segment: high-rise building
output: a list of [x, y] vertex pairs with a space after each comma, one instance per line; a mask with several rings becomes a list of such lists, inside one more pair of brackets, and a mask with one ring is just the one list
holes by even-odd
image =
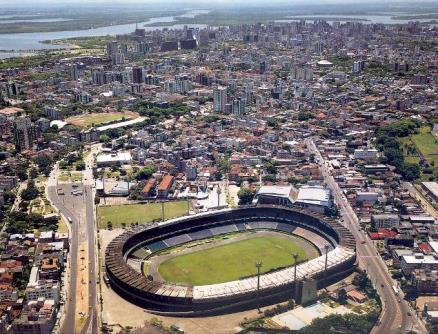
[[103, 68], [101, 67], [97, 68], [92, 69], [91, 73], [92, 75], [92, 80], [93, 84], [100, 85], [102, 85], [106, 83], [105, 80], [105, 72]]
[[267, 66], [266, 61], [261, 61], [259, 65], [259, 73], [262, 74], [266, 72]]
[[174, 51], [178, 50], [178, 41], [163, 41], [161, 45], [161, 51], [163, 52]]
[[187, 94], [192, 88], [192, 83], [189, 74], [180, 74], [182, 75], [177, 75], [175, 78], [176, 88], [176, 92], [180, 93], [181, 94]]
[[219, 87], [214, 88], [213, 95], [213, 108], [214, 112], [225, 112], [225, 106], [227, 102], [227, 88], [222, 86], [217, 86]]
[[357, 61], [355, 61], [352, 66], [352, 72], [355, 73], [359, 73], [363, 71], [365, 67], [365, 61], [361, 60]]
[[107, 42], [107, 47], [106, 52], [107, 50], [107, 55], [110, 56], [114, 54], [118, 53], [118, 43], [116, 41], [112, 41], [108, 43]]
[[121, 52], [118, 52], [111, 55], [112, 63], [114, 65], [120, 65], [124, 63], [125, 59], [125, 55]]
[[252, 82], [249, 82], [245, 84], [245, 97], [246, 105], [250, 105], [252, 104], [253, 94], [252, 95], [253, 86]]
[[294, 66], [292, 69], [291, 73], [292, 79], [297, 80], [304, 80], [309, 81], [313, 80], [313, 71], [311, 68], [304, 66]]
[[189, 40], [194, 39], [194, 32], [193, 28], [188, 28], [186, 31], [186, 39]]
[[137, 84], [142, 83], [143, 83], [143, 68], [141, 67], [133, 67], [132, 70], [132, 82]]
[[71, 67], [71, 80], [76, 81], [77, 81], [80, 75], [80, 69], [78, 64], [72, 64]]
[[164, 87], [165, 91], [172, 94], [176, 92], [176, 85], [175, 80], [166, 80], [164, 83]]
[[245, 104], [246, 100], [239, 97], [233, 100], [232, 110], [232, 113], [237, 116], [243, 115], [245, 112], [246, 102]]
[[124, 54], [125, 56], [128, 52], [128, 45], [125, 43], [124, 43], [120, 45], [120, 52]]
[[197, 47], [197, 41], [194, 39], [188, 39], [184, 40], [180, 40], [180, 45], [181, 49], [186, 50], [192, 49], [196, 49]]
[[37, 129], [31, 121], [30, 117], [26, 116], [20, 116], [15, 120], [14, 125], [14, 133], [15, 143], [16, 149], [20, 151], [32, 149], [34, 141], [35, 141], [37, 133]]
[[150, 51], [150, 45], [148, 43], [142, 42], [135, 42], [134, 45], [134, 49], [135, 53], [139, 53], [144, 54]]

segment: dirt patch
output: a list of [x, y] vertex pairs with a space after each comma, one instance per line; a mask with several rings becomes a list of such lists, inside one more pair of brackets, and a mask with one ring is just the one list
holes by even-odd
[[76, 332], [80, 332], [81, 329], [85, 322], [85, 320], [88, 315], [88, 254], [86, 244], [85, 242], [81, 242], [79, 246], [77, 275], [76, 298], [76, 321], [75, 328]]

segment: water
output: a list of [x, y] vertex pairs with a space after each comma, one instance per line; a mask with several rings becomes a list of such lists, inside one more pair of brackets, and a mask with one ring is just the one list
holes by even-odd
[[[49, 49], [61, 49], [67, 47], [64, 45], [53, 45], [41, 43], [41, 41], [80, 37], [104, 36], [109, 35], [125, 34], [133, 32], [137, 26], [134, 22], [129, 24], [113, 25], [92, 29], [82, 30], [47, 32], [19, 33], [0, 34], [0, 49], [7, 52], [0, 52], [0, 58], [4, 58], [11, 57], [11, 53], [18, 51], [38, 50]], [[144, 22], [138, 23], [138, 27], [143, 28], [147, 31], [166, 28], [173, 29], [181, 29], [185, 26], [182, 24], [178, 24], [162, 26], [154, 26], [149, 24], [168, 22], [171, 23], [175, 21], [177, 17], [192, 17], [209, 11], [197, 10], [191, 10], [179, 16], [175, 16], [151, 18]], [[189, 26], [201, 28], [206, 26], [205, 25], [193, 24]]]
[[[371, 24], [371, 23], [386, 24], [405, 24], [411, 21], [428, 22], [432, 20], [430, 19], [402, 20], [396, 19], [391, 18], [395, 16], [401, 15], [401, 13], [388, 13], [384, 15], [366, 15], [368, 14], [360, 15], [334, 14], [328, 14], [300, 15], [296, 15], [290, 16], [290, 19], [277, 20], [274, 22], [291, 22], [296, 21], [300, 19], [305, 19], [309, 21], [319, 18], [323, 19], [327, 21], [333, 21], [346, 22], [350, 19], [354, 19], [354, 21]], [[345, 19], [340, 21], [339, 18]]]
[[[46, 32], [20, 33], [0, 34], [0, 50], [4, 50], [0, 54], [0, 59], [16, 56], [36, 50], [51, 49], [61, 49], [69, 46], [63, 45], [53, 45], [41, 43], [41, 41], [79, 37], [86, 37], [125, 34], [135, 31], [136, 23], [131, 24], [113, 25], [92, 29], [85, 30]], [[357, 15], [335, 14], [293, 15], [290, 19], [280, 20], [276, 20], [276, 22], [291, 22], [303, 18], [311, 21], [315, 18], [323, 18], [329, 21], [333, 21], [337, 18], [349, 18], [367, 20], [360, 22], [369, 23], [375, 23], [392, 24], [407, 23], [409, 20], [393, 20], [392, 16], [399, 15], [403, 13], [385, 13], [382, 15]], [[209, 10], [189, 10], [185, 13], [178, 16], [170, 16], [151, 18], [144, 22], [138, 23], [138, 27], [144, 28], [147, 31], [166, 28], [173, 29], [181, 29], [185, 25], [179, 24], [172, 24], [178, 17], [185, 18], [193, 18], [199, 15], [209, 13]], [[40, 22], [49, 22], [50, 19], [43, 19], [34, 18], [27, 21]], [[4, 15], [0, 17], [0, 23], [14, 16]], [[201, 28], [206, 26], [205, 25], [195, 24], [189, 26]], [[161, 26], [153, 26], [159, 23], [169, 23], [169, 25]], [[418, 19], [417, 21], [424, 22], [431, 21], [430, 19]], [[60, 18], [55, 18], [50, 20], [63, 20]], [[342, 23], [349, 20], [341, 20]]]

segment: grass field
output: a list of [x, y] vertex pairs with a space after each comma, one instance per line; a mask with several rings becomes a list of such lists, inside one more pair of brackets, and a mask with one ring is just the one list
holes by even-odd
[[419, 134], [412, 135], [411, 140], [421, 152], [429, 162], [433, 161], [438, 167], [438, 140], [431, 133], [431, 129], [428, 127], [422, 127]]
[[[114, 228], [122, 227], [122, 223], [129, 224], [138, 222], [140, 224], [147, 223], [157, 219], [161, 219], [162, 215], [161, 203], [151, 203], [147, 204], [132, 204], [128, 205], [102, 206], [97, 208], [97, 213], [99, 225], [102, 228], [106, 228], [110, 220]], [[187, 212], [187, 201], [177, 201], [175, 202], [167, 202], [164, 204], [165, 212], [165, 219], [176, 218], [185, 215]]]
[[[402, 147], [405, 162], [419, 164], [421, 159], [420, 152], [428, 162], [433, 165], [433, 169], [436, 171], [438, 167], [438, 139], [432, 135], [431, 128], [427, 126], [424, 126], [419, 129], [419, 133], [408, 137], [404, 137], [399, 139]], [[413, 153], [409, 153], [405, 146], [415, 147], [417, 151]], [[423, 174], [422, 172], [421, 179], [424, 180], [428, 180], [430, 174]]]
[[80, 173], [62, 172], [58, 177], [58, 181], [65, 182], [80, 182], [82, 179], [82, 173]]
[[159, 272], [163, 279], [169, 282], [196, 285], [205, 285], [225, 282], [256, 274], [255, 263], [261, 260], [262, 264], [261, 273], [277, 268], [292, 265], [293, 261], [292, 254], [295, 253], [299, 254], [298, 261], [307, 259], [304, 249], [296, 245], [292, 240], [280, 237], [267, 237], [256, 237], [235, 242], [183, 255], [177, 256], [163, 262], [159, 267]]
[[114, 121], [119, 120], [121, 121], [123, 118], [126, 120], [137, 118], [139, 115], [138, 113], [126, 111], [127, 112], [121, 112], [99, 113], [93, 113], [74, 116], [67, 118], [65, 122], [81, 127], [87, 128], [92, 126], [96, 126], [100, 124]]

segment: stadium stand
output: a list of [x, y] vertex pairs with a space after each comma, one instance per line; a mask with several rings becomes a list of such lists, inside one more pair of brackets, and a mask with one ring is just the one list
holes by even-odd
[[[300, 208], [290, 208], [263, 205], [234, 209], [227, 209], [174, 219], [131, 229], [113, 239], [105, 250], [105, 263], [106, 273], [113, 289], [125, 298], [154, 312], [185, 316], [228, 312], [236, 308], [253, 307], [256, 299], [268, 302], [289, 299], [294, 292], [294, 267], [289, 267], [261, 275], [260, 280], [260, 290], [256, 291], [257, 287], [256, 278], [252, 277], [226, 283], [202, 286], [177, 285], [165, 282], [153, 281], [142, 273], [137, 264], [149, 254], [193, 240], [209, 238], [215, 235], [248, 229], [268, 229], [295, 234], [311, 242], [320, 249], [322, 255], [309, 261], [297, 264], [297, 279], [310, 278], [316, 279], [319, 288], [344, 277], [354, 269], [356, 259], [354, 238], [349, 230], [342, 226], [339, 222]], [[327, 245], [331, 246], [326, 254], [324, 249]]]

